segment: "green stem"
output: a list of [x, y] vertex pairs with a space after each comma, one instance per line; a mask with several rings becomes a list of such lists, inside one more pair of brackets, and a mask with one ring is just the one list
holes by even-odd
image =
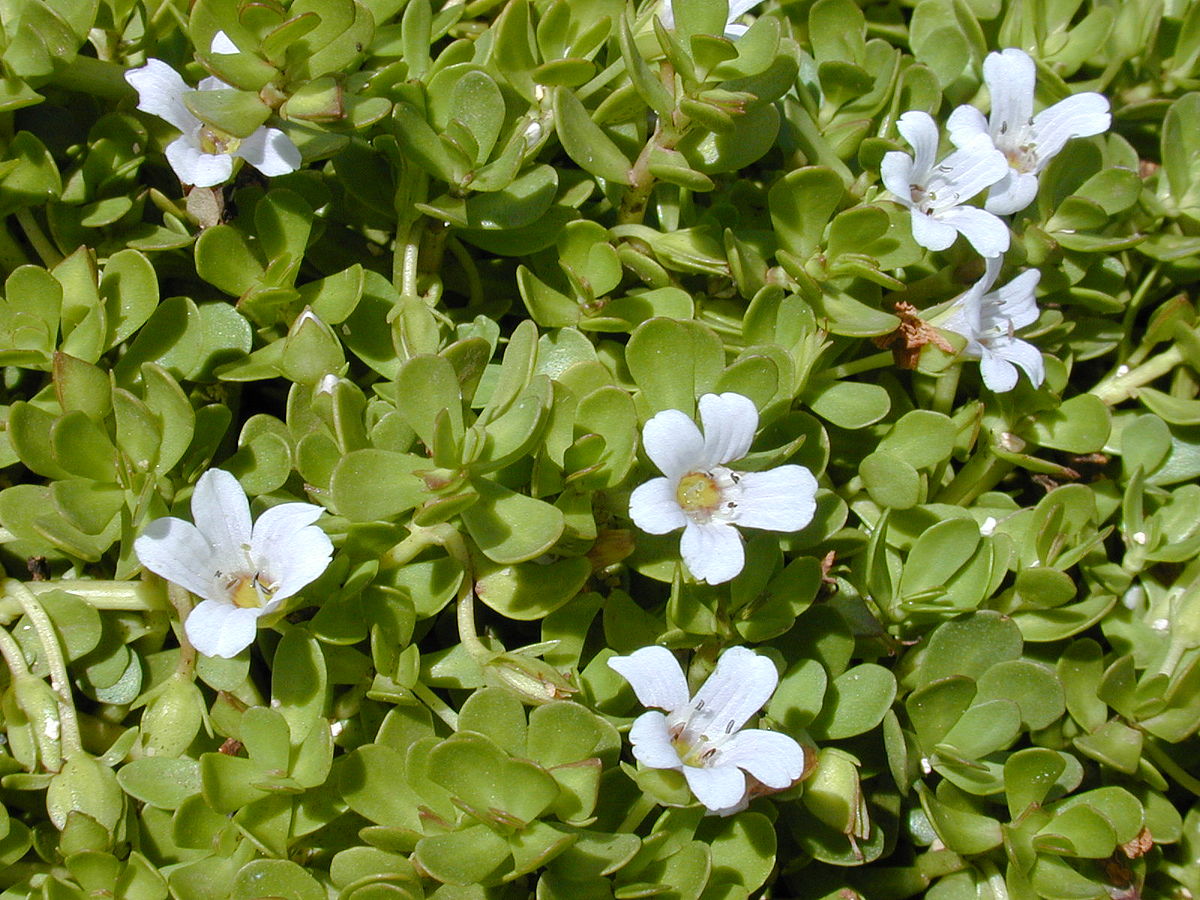
[[172, 583], [168, 583], [167, 590], [168, 597], [177, 614], [177, 621], [174, 629], [180, 644], [180, 653], [177, 663], [176, 672], [190, 678], [193, 676], [198, 654], [187, 635], [185, 625], [186, 620], [193, 608], [192, 597], [186, 589]]
[[410, 223], [406, 234], [403, 240], [397, 237], [393, 260], [393, 285], [401, 296], [418, 297], [418, 271], [420, 236], [420, 218]]
[[413, 692], [427, 707], [453, 730], [458, 731], [458, 714], [426, 685], [418, 680], [412, 687]]
[[0, 654], [4, 659], [15, 681], [18, 677], [30, 675], [29, 669], [20, 646], [6, 629], [0, 627]]
[[962, 369], [961, 365], [953, 365], [939, 376], [935, 383], [931, 410], [949, 416], [954, 407], [954, 402]]
[[[2, 222], [0, 226], [0, 269], [9, 274], [20, 266], [31, 263], [29, 257], [14, 238], [6, 222]], [[14, 540], [11, 536], [0, 540]], [[5, 530], [5, 534], [10, 534]]]
[[[95, 581], [77, 579], [26, 583], [25, 587], [35, 596], [61, 589], [80, 598], [97, 610], [106, 610], [139, 612], [162, 611], [169, 608], [162, 587], [149, 582]], [[14, 597], [0, 594], [0, 624], [5, 624], [17, 618], [23, 611], [21, 604]]]
[[1154, 763], [1164, 770], [1182, 787], [1196, 796], [1200, 796], [1200, 780], [1185, 771], [1166, 751], [1161, 748], [1153, 738], [1148, 738], [1144, 743], [1144, 748]]
[[620, 825], [616, 828], [616, 833], [630, 833], [636, 830], [645, 818], [654, 808], [656, 802], [644, 794], [640, 794]]
[[1014, 467], [1013, 463], [996, 457], [989, 448], [982, 448], [962, 466], [951, 481], [937, 496], [936, 502], [949, 504], [966, 506], [981, 494], [989, 490]]
[[82, 752], [82, 742], [70, 687], [70, 682], [62, 649], [50, 618], [32, 592], [18, 580], [8, 579], [3, 586], [5, 595], [14, 594], [34, 628], [42, 645], [50, 673], [50, 682], [59, 699], [59, 715], [62, 728], [61, 739], [65, 756], [69, 758]]
[[485, 299], [483, 284], [478, 268], [473, 258], [459, 239], [450, 236], [447, 242], [447, 247], [459, 265], [466, 278], [468, 287], [468, 306], [474, 308], [482, 305]]
[[47, 268], [53, 267], [63, 260], [63, 256], [47, 237], [34, 217], [30, 208], [16, 210], [15, 216], [30, 243]]
[[[1127, 349], [1133, 330], [1133, 326], [1138, 313], [1148, 294], [1151, 287], [1161, 271], [1162, 263], [1155, 263], [1140, 283], [1132, 296], [1123, 316], [1123, 334], [1122, 345]], [[1149, 352], [1149, 345], [1133, 352], [1125, 361], [1127, 365], [1133, 366], [1140, 363], [1145, 354]]]
[[1169, 372], [1184, 361], [1181, 349], [1176, 345], [1132, 369], [1122, 370], [1099, 383], [1088, 392], [1098, 397], [1108, 406], [1113, 406], [1136, 395], [1137, 390]]
[[838, 380], [864, 372], [886, 367], [894, 366], [894, 358], [890, 350], [884, 352], [870, 355], [827, 369], [823, 374], [822, 379]]

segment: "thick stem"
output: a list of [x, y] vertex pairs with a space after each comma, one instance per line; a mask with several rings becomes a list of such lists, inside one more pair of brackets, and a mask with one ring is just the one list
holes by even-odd
[[51, 620], [34, 595], [26, 586], [14, 579], [8, 579], [4, 586], [4, 592], [15, 596], [34, 628], [41, 642], [50, 673], [50, 682], [58, 697], [60, 722], [62, 727], [61, 739], [65, 756], [69, 758], [82, 752], [82, 743], [65, 661], [60, 643]]
[[[98, 581], [69, 579], [53, 581], [27, 583], [25, 586], [35, 597], [58, 589], [73, 594], [99, 610], [129, 611], [136, 612], [162, 611], [169, 608], [161, 586], [150, 582]], [[17, 618], [24, 610], [16, 598], [6, 594], [0, 596], [0, 624], [5, 624]]]
[[0, 653], [9, 669], [14, 681], [19, 677], [29, 675], [29, 669], [20, 646], [6, 629], [0, 628]]
[[1169, 372], [1185, 360], [1179, 346], [1174, 346], [1136, 367], [1105, 379], [1088, 392], [1098, 397], [1108, 406], [1113, 406], [1136, 395], [1137, 390]]
[[427, 686], [418, 680], [412, 687], [413, 692], [427, 707], [453, 730], [458, 731], [458, 713], [450, 707]]

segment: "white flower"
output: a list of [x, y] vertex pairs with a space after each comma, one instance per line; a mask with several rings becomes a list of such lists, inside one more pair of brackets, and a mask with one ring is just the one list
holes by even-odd
[[707, 393], [698, 400], [703, 436], [690, 416], [676, 409], [665, 410], [652, 417], [643, 428], [643, 444], [647, 454], [664, 474], [637, 487], [630, 496], [630, 516], [641, 529], [652, 534], [665, 534], [682, 527], [681, 554], [689, 571], [698, 579], [714, 584], [730, 581], [744, 566], [744, 549], [735, 525], [775, 531], [796, 531], [810, 523], [815, 511], [816, 479], [805, 466], [787, 465], [762, 472], [735, 472], [724, 465], [746, 455], [758, 426], [758, 412], [752, 400], [735, 392], [716, 395]]
[[[272, 176], [290, 173], [301, 166], [301, 154], [290, 138], [278, 129], [261, 126], [249, 136], [240, 140], [213, 129], [192, 113], [184, 103], [184, 96], [193, 90], [170, 65], [153, 57], [142, 67], [127, 71], [124, 78], [139, 92], [138, 109], [161, 117], [183, 133], [167, 146], [165, 152], [168, 161], [182, 183], [208, 188], [224, 183], [233, 175], [233, 157], [241, 157], [265, 175]], [[222, 31], [212, 41], [212, 52], [218, 54], [237, 53], [237, 48]], [[195, 90], [206, 91], [228, 89], [230, 85], [212, 76], [202, 79]]]
[[998, 277], [1002, 262], [998, 256], [986, 260], [985, 275], [966, 292], [955, 299], [949, 310], [949, 317], [937, 326], [961, 335], [968, 340], [963, 355], [979, 359], [982, 377], [988, 388], [995, 392], [1005, 392], [1015, 387], [1018, 377], [1016, 366], [1024, 369], [1034, 386], [1039, 386], [1044, 378], [1044, 364], [1040, 351], [1031, 344], [1014, 336], [1015, 330], [1033, 323], [1039, 315], [1034, 293], [1041, 274], [1035, 269], [1025, 271], [997, 291], [988, 292]]
[[1003, 178], [991, 188], [985, 207], [990, 212], [1005, 215], [1021, 211], [1033, 201], [1038, 189], [1038, 174], [1071, 138], [1090, 136], [1106, 131], [1111, 123], [1108, 100], [1101, 94], [1093, 92], [1075, 94], [1034, 115], [1033, 110], [1036, 69], [1033, 60], [1022, 50], [1010, 48], [988, 55], [983, 66], [984, 78], [991, 96], [991, 112], [987, 121], [977, 108], [961, 105], [951, 114], [947, 125], [953, 144], [962, 147], [984, 136], [1003, 153], [1010, 166]]
[[152, 521], [135, 543], [135, 552], [144, 567], [202, 598], [185, 621], [185, 634], [198, 651], [208, 656], [233, 657], [254, 641], [258, 618], [275, 611], [285, 601], [322, 574], [330, 562], [333, 547], [327, 535], [314, 524], [323, 508], [306, 502], [285, 503], [266, 510], [252, 526], [248, 500], [235, 476], [223, 470], [211, 468], [196, 483], [191, 504], [195, 524], [170, 516]]
[[[634, 758], [649, 767], [681, 771], [697, 799], [713, 814], [728, 815], [745, 809], [753, 795], [787, 789], [802, 776], [805, 766], [804, 751], [796, 741], [781, 732], [739, 728], [767, 702], [777, 686], [778, 676], [773, 662], [744, 647], [731, 647], [722, 654], [715, 669], [694, 698], [690, 698], [686, 679], [672, 652], [660, 646], [642, 647], [630, 655], [611, 657], [607, 663], [630, 683], [641, 704], [668, 712], [647, 711], [632, 723], [630, 734]], [[755, 780], [748, 783], [747, 774]]]
[[1010, 235], [1007, 226], [996, 216], [982, 209], [964, 204], [976, 195], [1005, 176], [1008, 166], [1004, 156], [984, 135], [962, 146], [940, 162], [936, 161], [939, 139], [937, 126], [926, 112], [915, 110], [904, 113], [897, 121], [897, 128], [914, 150], [913, 158], [899, 151], [886, 152], [881, 165], [881, 176], [885, 185], [911, 213], [913, 238], [922, 246], [937, 251], [950, 247], [960, 233], [985, 257], [998, 256], [1009, 248]]
[[[739, 18], [751, 9], [758, 5], [763, 0], [730, 0], [729, 4], [724, 37], [733, 40], [743, 35], [748, 30], [748, 26], [734, 21]], [[665, 28], [674, 30], [675, 24], [672, 0], [661, 0], [658, 16]]]

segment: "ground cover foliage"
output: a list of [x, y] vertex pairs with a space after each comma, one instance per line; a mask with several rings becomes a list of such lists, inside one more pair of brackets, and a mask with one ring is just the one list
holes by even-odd
[[[750, 11], [715, 0], [632, 5], [622, 0], [165, 0], [11, 0], [1, 5], [0, 299], [0, 537], [7, 576], [0, 599], [0, 889], [4, 898], [748, 897], [993, 898], [1189, 897], [1200, 891], [1200, 563], [1200, 334], [1194, 286], [1200, 266], [1200, 4], [1167, 0], [766, 1]], [[892, 195], [879, 173], [919, 169], [920, 112], [943, 134], [959, 106], [989, 111], [984, 62], [1011, 47], [1036, 61], [1036, 111], [1087, 91], [1106, 96], [1113, 118], [1039, 163], [1036, 199], [1002, 220], [1007, 250], [988, 266], [971, 239], [932, 240], [930, 181]], [[689, 703], [728, 648], [779, 683], [752, 727], [803, 747], [804, 776], [783, 787], [750, 780], [737, 813], [706, 816], [678, 765], [653, 768], [631, 756], [627, 726], [645, 711], [623, 674], [655, 644], [670, 648], [688, 676], [674, 703]], [[210, 469], [249, 545], [243, 490], [256, 520], [252, 563], [216, 601], [142, 569], [167, 518], [213, 522], [193, 489]], [[810, 472], [818, 487], [803, 521], [723, 532], [717, 549], [746, 556], [727, 579], [687, 552], [701, 496], [779, 469]], [[647, 422], [694, 420], [707, 394], [758, 410], [745, 456], [713, 456], [694, 496], [640, 439]], [[125, 73], [153, 60], [209, 87], [145, 112]], [[683, 533], [649, 534], [631, 519], [630, 493], [654, 479], [676, 489]], [[249, 646], [186, 623], [201, 595], [223, 616], [250, 612]], [[297, 591], [280, 587], [289, 545], [329, 554], [332, 561]], [[950, 302], [1038, 281], [1032, 314]], [[283, 502], [293, 506], [295, 545], [277, 535]]]

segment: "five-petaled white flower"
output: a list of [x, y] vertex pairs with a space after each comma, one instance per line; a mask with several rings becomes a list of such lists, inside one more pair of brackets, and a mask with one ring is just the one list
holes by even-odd
[[202, 598], [185, 621], [185, 632], [196, 650], [208, 656], [232, 658], [254, 641], [259, 617], [274, 612], [285, 601], [322, 574], [330, 562], [333, 547], [326, 533], [313, 524], [323, 511], [320, 506], [299, 502], [280, 504], [265, 511], [252, 526], [249, 503], [236, 477], [222, 469], [210, 469], [197, 481], [191, 503], [194, 524], [174, 517], [155, 519], [135, 542], [135, 552], [144, 567]]
[[[730, 0], [724, 34], [726, 38], [733, 40], [745, 34], [749, 27], [735, 21], [763, 0]], [[675, 28], [674, 12], [671, 0], [661, 0], [658, 16], [662, 23], [668, 29]]]
[[[205, 123], [187, 108], [183, 97], [194, 90], [205, 91], [229, 89], [230, 85], [213, 76], [203, 78], [195, 89], [191, 88], [173, 68], [161, 60], [149, 58], [144, 66], [125, 72], [125, 79], [137, 90], [139, 97], [138, 109], [160, 117], [183, 133], [165, 148], [166, 158], [182, 183], [200, 187], [211, 187], [228, 181], [233, 171], [233, 157], [240, 157], [269, 177], [297, 171], [301, 164], [301, 154], [291, 139], [279, 129], [262, 126], [245, 138], [239, 139], [218, 131]], [[222, 31], [213, 38], [211, 52], [219, 54], [237, 53], [237, 48]]]
[[938, 129], [932, 118], [922, 110], [905, 112], [897, 121], [897, 129], [914, 149], [913, 157], [899, 151], [885, 153], [881, 166], [881, 176], [884, 184], [911, 213], [913, 236], [917, 243], [931, 250], [944, 250], [953, 244], [958, 234], [962, 234], [978, 252], [987, 257], [1000, 255], [1008, 249], [1010, 240], [1008, 228], [998, 217], [982, 209], [965, 204], [973, 197], [1005, 176], [1009, 166], [1004, 156], [984, 134], [979, 136], [937, 162], [939, 138]]
[[735, 525], [775, 531], [798, 531], [810, 522], [815, 512], [816, 479], [808, 469], [799, 465], [786, 465], [762, 472], [736, 472], [725, 465], [746, 456], [758, 426], [758, 413], [753, 401], [739, 393], [706, 394], [698, 400], [704, 435], [689, 416], [677, 409], [660, 411], [645, 424], [642, 441], [647, 454], [664, 474], [637, 487], [630, 496], [630, 516], [636, 525], [650, 534], [665, 534], [682, 527], [681, 555], [689, 571], [698, 579], [713, 584], [729, 581], [744, 568], [744, 548]]
[[1002, 261], [999, 257], [986, 259], [984, 276], [953, 302], [944, 321], [935, 323], [941, 328], [960, 334], [968, 340], [963, 355], [980, 360], [981, 373], [986, 386], [996, 393], [1008, 391], [1015, 387], [1018, 377], [1016, 365], [1025, 370], [1035, 388], [1044, 380], [1044, 364], [1040, 351], [1033, 345], [1014, 336], [1015, 330], [1033, 323], [1039, 314], [1034, 294], [1041, 273], [1035, 269], [1025, 271], [996, 291], [990, 291], [1000, 272]]
[[767, 702], [777, 686], [778, 675], [773, 662], [744, 647], [731, 647], [722, 654], [715, 669], [693, 699], [689, 697], [687, 680], [673, 654], [662, 646], [647, 646], [627, 656], [613, 656], [607, 663], [627, 680], [644, 706], [665, 710], [667, 714], [651, 710], [638, 717], [631, 726], [630, 737], [634, 757], [648, 767], [681, 771], [696, 798], [713, 814], [728, 815], [745, 809], [753, 795], [786, 789], [802, 777], [805, 766], [805, 752], [795, 740], [783, 733], [758, 729], [738, 729]]
[[991, 112], [987, 121], [976, 107], [961, 105], [951, 115], [947, 124], [952, 142], [959, 147], [970, 145], [981, 136], [987, 138], [1007, 159], [1010, 167], [1004, 177], [991, 187], [985, 206], [986, 210], [1003, 216], [1025, 209], [1033, 200], [1038, 190], [1038, 174], [1071, 138], [1091, 136], [1106, 131], [1111, 123], [1108, 100], [1100, 93], [1086, 92], [1073, 95], [1033, 115], [1036, 68], [1030, 56], [1020, 49], [1009, 48], [988, 55], [982, 67], [991, 98]]

